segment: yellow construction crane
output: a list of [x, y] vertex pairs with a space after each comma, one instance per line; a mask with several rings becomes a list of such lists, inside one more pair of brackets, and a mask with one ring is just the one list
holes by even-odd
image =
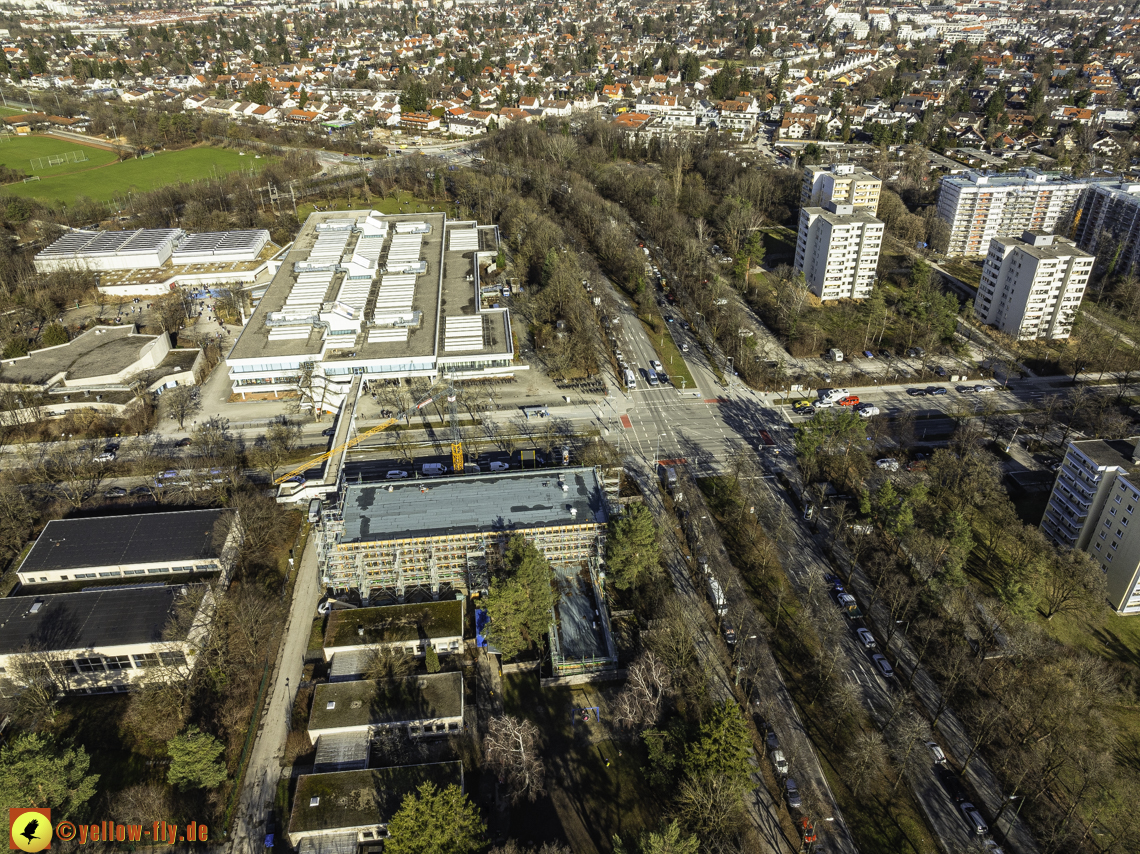
[[457, 394], [454, 386], [449, 386], [447, 393], [447, 399], [449, 403], [449, 409], [453, 471], [457, 474], [462, 474], [465, 470], [465, 460], [461, 432], [458, 425], [458, 415]]
[[[280, 484], [329, 459], [342, 450], [346, 451], [365, 439], [386, 429], [409, 415], [413, 412], [421, 409], [434, 399], [430, 390], [428, 394], [412, 408], [385, 420], [344, 443], [322, 454], [312, 458], [300, 466], [288, 472], [274, 480], [274, 484]], [[462, 463], [458, 471], [462, 472]], [[459, 458], [462, 459], [462, 451]]]

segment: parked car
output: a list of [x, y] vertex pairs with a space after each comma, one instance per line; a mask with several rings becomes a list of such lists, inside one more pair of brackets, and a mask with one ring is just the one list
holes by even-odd
[[862, 404], [857, 411], [861, 417], [868, 418], [879, 415], [881, 410], [877, 406], [870, 404]]
[[938, 395], [945, 395], [948, 393], [946, 388], [934, 386], [930, 386], [925, 389], [927, 395], [937, 396]]
[[94, 457], [92, 461], [99, 463], [105, 463], [114, 461], [116, 457], [115, 453], [111, 451], [103, 451]]
[[877, 468], [893, 472], [898, 471], [899, 467], [898, 459], [893, 458], [885, 458], [874, 461]]
[[769, 751], [774, 752], [780, 750], [778, 737], [775, 731], [769, 727], [766, 736], [766, 744]]
[[777, 749], [772, 754], [771, 758], [774, 769], [779, 776], [786, 776], [789, 771], [789, 765], [782, 751]]
[[909, 388], [906, 393], [910, 396], [915, 397], [922, 396], [926, 396], [927, 392], [925, 389]]
[[794, 411], [799, 412], [813, 408], [813, 401], [806, 399], [801, 399], [793, 403], [792, 407]]
[[277, 832], [277, 827], [276, 814], [274, 810], [269, 810], [265, 823], [264, 848], [273, 848], [275, 843], [275, 836]]
[[893, 669], [888, 660], [881, 654], [875, 654], [871, 657], [874, 663], [885, 678], [890, 678], [894, 676]]
[[943, 750], [936, 742], [931, 741], [927, 741], [926, 745], [932, 756], [934, 763], [941, 766], [947, 766], [947, 759]]
[[974, 833], [978, 835], [983, 835], [987, 833], [989, 829], [979, 810], [969, 801], [959, 804], [959, 808], [962, 812], [967, 822], [972, 828]]
[[991, 393], [995, 391], [994, 386], [986, 384], [978, 384], [973, 387], [973, 391], [976, 393]]
[[329, 427], [322, 431], [321, 435], [325, 437], [330, 437], [334, 436], [336, 431], [335, 427]]
[[925, 353], [924, 349], [919, 347], [911, 347], [906, 350], [906, 356], [910, 357], [919, 358], [923, 357]]
[[796, 782], [790, 777], [785, 779], [785, 795], [789, 808], [799, 810], [802, 806], [802, 800]]
[[127, 490], [121, 487], [113, 487], [105, 491], [104, 496], [110, 498], [121, 497], [127, 495]]
[[947, 370], [943, 366], [939, 365], [935, 367], [934, 371], [938, 376], [943, 377], [947, 376]]
[[505, 471], [509, 469], [509, 464], [505, 462], [493, 461], [490, 464], [490, 471]]
[[192, 443], [192, 439], [188, 437], [180, 440], [174, 446], [181, 448], [190, 446]]
[[409, 477], [409, 472], [402, 470], [389, 470], [386, 475], [386, 479], [405, 479]]
[[868, 649], [874, 649], [877, 644], [873, 635], [867, 628], [858, 628], [856, 631], [857, 637], [864, 647]]
[[937, 773], [942, 784], [948, 794], [955, 802], [960, 803], [968, 800], [969, 796], [962, 785], [959, 777], [948, 766], [938, 766]]
[[855, 395], [850, 395], [842, 398], [837, 402], [839, 406], [851, 407], [858, 406], [860, 402], [860, 398]]
[[875, 358], [874, 352], [870, 350], [865, 350], [867, 351], [863, 351], [863, 355], [868, 359], [874, 360]]

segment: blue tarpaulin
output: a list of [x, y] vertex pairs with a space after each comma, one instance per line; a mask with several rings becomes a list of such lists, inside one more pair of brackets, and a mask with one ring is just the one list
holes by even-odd
[[475, 609], [476, 641], [477, 647], [482, 648], [487, 646], [488, 642], [486, 638], [486, 629], [489, 623], [489, 617], [485, 609]]

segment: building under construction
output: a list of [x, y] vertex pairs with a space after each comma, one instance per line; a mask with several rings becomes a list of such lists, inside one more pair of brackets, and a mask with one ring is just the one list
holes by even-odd
[[605, 482], [599, 469], [584, 466], [552, 469], [470, 475], [411, 481], [343, 484], [333, 502], [323, 510], [318, 543], [318, 565], [324, 586], [340, 590], [357, 590], [362, 599], [377, 603], [426, 601], [487, 590], [489, 575], [511, 535], [519, 532], [534, 542], [555, 568], [584, 567], [596, 577], [604, 550], [605, 527], [608, 518]]

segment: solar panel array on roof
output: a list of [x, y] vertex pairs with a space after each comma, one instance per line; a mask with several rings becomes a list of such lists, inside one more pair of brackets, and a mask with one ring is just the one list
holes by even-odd
[[90, 266], [96, 269], [126, 269], [145, 266], [156, 267], [165, 262], [174, 246], [186, 234], [181, 229], [141, 229], [118, 231], [73, 232], [64, 236], [34, 257], [40, 271], [59, 269], [67, 265]]
[[471, 251], [477, 251], [479, 247], [479, 235], [477, 229], [473, 228], [453, 228], [449, 230], [449, 251], [458, 251], [462, 252]]
[[416, 276], [409, 274], [389, 274], [382, 277], [372, 316], [373, 322], [380, 324], [390, 324], [410, 320], [412, 316]]
[[310, 262], [318, 261], [330, 263], [337, 263], [343, 255], [351, 233], [346, 231], [337, 231], [335, 232], [322, 232], [318, 234], [316, 241], [308, 256]]
[[483, 331], [483, 318], [479, 316], [450, 316], [445, 318], [445, 333], [444, 350], [448, 352], [467, 352], [484, 349]]
[[48, 258], [63, 257], [73, 255], [102, 232], [80, 231], [74, 231], [66, 234], [55, 241], [40, 253], [39, 257]]
[[390, 328], [373, 328], [369, 330], [367, 341], [371, 344], [376, 343], [398, 343], [407, 341], [409, 333], [408, 327], [394, 327]]
[[201, 233], [189, 235], [172, 254], [172, 260], [174, 264], [206, 263], [219, 260], [234, 261], [255, 259], [269, 240], [269, 232], [262, 229]]

